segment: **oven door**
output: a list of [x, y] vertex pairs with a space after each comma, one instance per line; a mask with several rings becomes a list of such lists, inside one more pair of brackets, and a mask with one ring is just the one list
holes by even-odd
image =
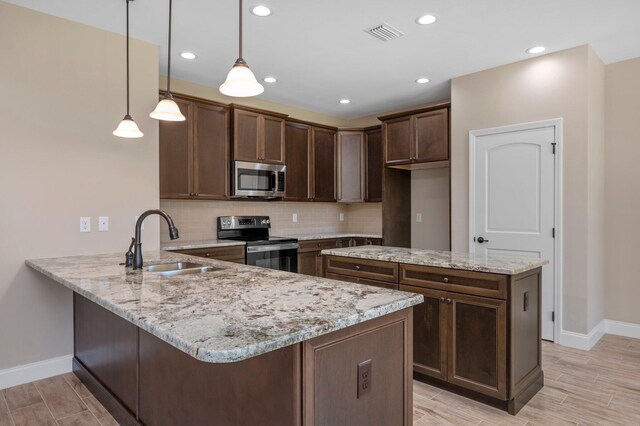
[[284, 181], [284, 172], [285, 166], [268, 164], [244, 162], [235, 162], [234, 167], [234, 178], [233, 195], [237, 197], [280, 197], [284, 195], [284, 188], [281, 189], [282, 183], [280, 181]]
[[285, 243], [283, 244], [278, 244], [255, 246], [248, 246], [246, 249], [246, 263], [249, 265], [291, 272], [297, 272], [297, 261], [298, 243]]

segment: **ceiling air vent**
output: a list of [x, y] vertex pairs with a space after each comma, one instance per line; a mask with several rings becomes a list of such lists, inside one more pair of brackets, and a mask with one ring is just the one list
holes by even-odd
[[373, 27], [364, 31], [383, 41], [387, 41], [401, 37], [404, 34], [398, 30], [390, 25], [386, 23], [381, 24]]

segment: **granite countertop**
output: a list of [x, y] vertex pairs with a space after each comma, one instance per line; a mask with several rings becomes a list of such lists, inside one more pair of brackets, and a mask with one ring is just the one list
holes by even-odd
[[378, 260], [408, 264], [473, 271], [512, 275], [518, 274], [548, 264], [549, 260], [501, 256], [485, 255], [444, 251], [377, 246], [362, 246], [337, 249], [328, 249], [320, 252], [324, 255], [329, 255]]
[[[203, 248], [245, 245], [245, 242], [241, 241], [210, 239], [188, 241], [178, 240], [161, 244], [161, 250], [166, 251], [171, 251]], [[328, 232], [326, 233], [300, 234], [274, 233], [273, 236], [292, 238], [296, 238], [300, 241], [327, 239], [352, 238], [382, 238], [382, 234], [352, 233], [334, 233]]]
[[205, 248], [233, 246], [244, 246], [247, 244], [243, 241], [211, 239], [205, 239], [203, 240], [184, 241], [180, 240], [172, 241], [161, 244], [161, 250], [166, 251], [170, 251]]
[[419, 304], [424, 300], [421, 295], [249, 266], [167, 252], [144, 252], [146, 265], [188, 260], [224, 269], [205, 273], [168, 277], [143, 270], [134, 271], [119, 264], [125, 259], [121, 253], [31, 260], [26, 261], [27, 265], [199, 360], [214, 363], [236, 362]]

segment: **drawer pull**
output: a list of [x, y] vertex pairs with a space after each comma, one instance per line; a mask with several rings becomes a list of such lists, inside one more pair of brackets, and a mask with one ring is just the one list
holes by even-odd
[[446, 301], [447, 304], [451, 304], [452, 303], [452, 299], [451, 298], [447, 298]]
[[445, 297], [440, 297], [440, 302], [444, 302], [443, 303], [445, 302]]
[[205, 257], [210, 257], [211, 256], [209, 252], [208, 251], [205, 255]]
[[449, 282], [449, 278], [445, 277], [444, 277], [443, 281], [446, 283], [448, 283]]
[[355, 269], [359, 271], [361, 268], [358, 264], [357, 266], [356, 264]]

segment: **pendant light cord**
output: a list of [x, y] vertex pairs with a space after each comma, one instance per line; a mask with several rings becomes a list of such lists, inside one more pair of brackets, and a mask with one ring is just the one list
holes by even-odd
[[243, 7], [242, 8], [243, 3], [242, 0], [239, 0], [239, 58], [242, 59], [243, 57], [242, 53], [243, 37], [243, 21], [242, 17]]
[[126, 68], [127, 66], [126, 75], [127, 105], [127, 117], [130, 117], [129, 103], [129, 2], [132, 0], [126, 0]]
[[168, 62], [167, 85], [167, 92], [165, 97], [169, 98], [173, 97], [171, 95], [170, 83], [171, 85], [171, 51], [172, 29], [172, 0], [169, 0], [169, 14], [168, 37]]

